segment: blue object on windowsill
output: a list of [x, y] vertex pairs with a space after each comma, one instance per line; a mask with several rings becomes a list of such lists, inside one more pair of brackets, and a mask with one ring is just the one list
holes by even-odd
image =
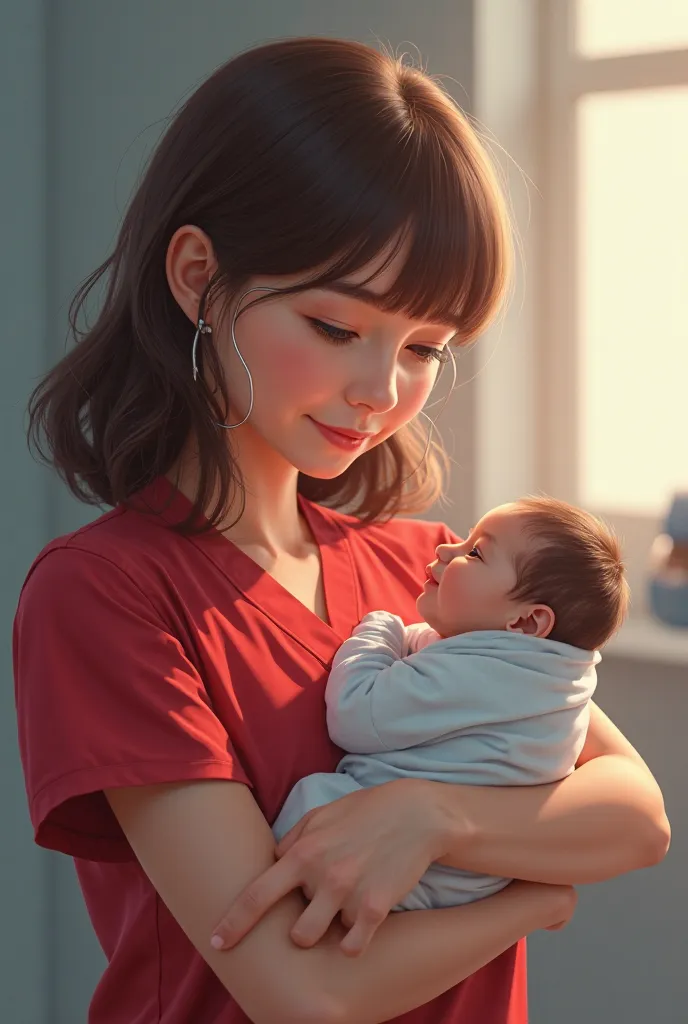
[[661, 621], [670, 626], [688, 628], [688, 491], [675, 495], [661, 534], [657, 538], [652, 548], [649, 585], [649, 601], [652, 612]]

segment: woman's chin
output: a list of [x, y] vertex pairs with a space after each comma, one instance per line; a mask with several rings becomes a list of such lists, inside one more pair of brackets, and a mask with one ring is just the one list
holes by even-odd
[[301, 459], [296, 465], [298, 472], [314, 479], [327, 480], [333, 480], [345, 473], [355, 460], [350, 457], [348, 458], [329, 461], [307, 462]]

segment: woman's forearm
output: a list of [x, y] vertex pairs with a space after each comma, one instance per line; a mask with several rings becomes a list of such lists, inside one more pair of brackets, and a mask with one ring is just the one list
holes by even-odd
[[[547, 887], [523, 886], [516, 882], [492, 897], [462, 907], [429, 911], [411, 911], [391, 914], [379, 929], [365, 953], [355, 959], [344, 957], [337, 944], [340, 937], [336, 930], [313, 952], [324, 957], [320, 967], [326, 979], [328, 1003], [343, 1008], [340, 1024], [374, 1024], [394, 1018], [430, 1001], [466, 978], [532, 931], [556, 923], [557, 909], [548, 895], [535, 889]], [[576, 896], [557, 890], [553, 898], [560, 901], [561, 921], [569, 917], [572, 904], [566, 904]]]
[[668, 848], [670, 833], [660, 790], [643, 763], [623, 756], [607, 755], [590, 759], [564, 780], [550, 785], [527, 787], [466, 787], [427, 782], [447, 824], [447, 853], [441, 863], [479, 872], [557, 884], [578, 884], [599, 882], [626, 872], [659, 863]]

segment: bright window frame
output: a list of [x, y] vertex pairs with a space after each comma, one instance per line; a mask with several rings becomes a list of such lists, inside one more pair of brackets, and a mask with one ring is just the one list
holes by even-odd
[[[590, 93], [688, 85], [688, 49], [594, 57], [578, 54], [575, 43], [576, 0], [482, 0], [476, 6], [476, 43], [475, 114], [508, 155], [494, 148], [508, 188], [519, 241], [515, 295], [504, 321], [482, 341], [478, 356], [476, 446], [477, 481], [476, 512], [525, 492], [539, 490], [581, 504], [576, 478], [579, 465], [576, 390], [578, 368], [576, 309], [576, 105], [579, 98]], [[615, 526], [622, 538], [633, 597], [632, 616], [646, 617], [646, 569], [649, 550], [661, 524], [662, 515], [622, 514], [612, 509], [592, 508]]]

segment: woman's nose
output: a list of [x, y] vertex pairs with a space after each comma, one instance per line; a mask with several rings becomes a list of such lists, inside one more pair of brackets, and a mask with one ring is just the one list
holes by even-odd
[[386, 358], [376, 358], [370, 355], [359, 367], [355, 377], [347, 390], [346, 397], [349, 404], [353, 406], [364, 405], [374, 413], [380, 414], [388, 412], [395, 408], [398, 403], [397, 374], [396, 359]]

